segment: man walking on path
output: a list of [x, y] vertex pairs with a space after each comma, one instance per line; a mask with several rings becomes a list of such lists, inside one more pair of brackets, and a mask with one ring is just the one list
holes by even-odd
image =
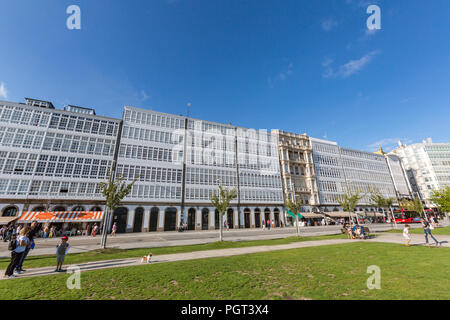
[[440, 244], [438, 240], [431, 234], [430, 225], [431, 224], [422, 217], [421, 220], [422, 224], [424, 228], [424, 232], [426, 244], [429, 246], [428, 235], [436, 242], [436, 246], [440, 246]]

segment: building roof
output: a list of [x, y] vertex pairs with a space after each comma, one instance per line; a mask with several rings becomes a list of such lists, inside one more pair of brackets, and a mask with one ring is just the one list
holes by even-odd
[[55, 108], [52, 103], [53, 102], [42, 100], [30, 98], [25, 98], [27, 105], [34, 106], [43, 107], [51, 109], [55, 109]]

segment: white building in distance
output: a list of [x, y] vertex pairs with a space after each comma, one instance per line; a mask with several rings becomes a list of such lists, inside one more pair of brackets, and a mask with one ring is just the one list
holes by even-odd
[[450, 185], [450, 143], [434, 143], [430, 137], [421, 143], [413, 144], [408, 146], [399, 142], [399, 147], [394, 149], [392, 153], [400, 157], [403, 165], [407, 173], [413, 192], [417, 194], [426, 202], [427, 206], [434, 206], [429, 201], [433, 191]]

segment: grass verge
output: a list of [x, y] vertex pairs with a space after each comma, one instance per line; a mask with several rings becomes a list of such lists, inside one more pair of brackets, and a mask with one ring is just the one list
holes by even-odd
[[[391, 300], [408, 299], [449, 299], [450, 277], [450, 261], [448, 248], [405, 247], [397, 244], [354, 242], [346, 244], [332, 245], [269, 252], [230, 257], [205, 259], [83, 272], [81, 276], [81, 290], [70, 290], [65, 286], [69, 275], [63, 274], [49, 276], [0, 281], [0, 299], [149, 299], [254, 299], [258, 300], [271, 299], [387, 299]], [[367, 274], [367, 268], [373, 265], [379, 266], [381, 271], [381, 290], [369, 290], [366, 283], [371, 274]]]
[[[329, 235], [325, 236], [303, 237], [291, 237], [280, 239], [245, 241], [235, 241], [231, 242], [227, 241], [195, 245], [179, 246], [163, 247], [132, 249], [126, 249], [108, 248], [104, 250], [100, 249], [82, 253], [68, 254], [65, 260], [65, 265], [96, 261], [130, 258], [137, 258], [146, 255], [151, 251], [153, 255], [169, 254], [219, 249], [248, 247], [253, 246], [274, 245], [287, 244], [295, 242], [337, 239], [346, 239], [345, 235]], [[44, 267], [56, 265], [56, 255], [42, 255], [40, 256], [31, 256], [27, 257], [23, 265], [24, 269]], [[5, 270], [10, 262], [10, 258], [2, 258], [0, 261], [0, 269]]]

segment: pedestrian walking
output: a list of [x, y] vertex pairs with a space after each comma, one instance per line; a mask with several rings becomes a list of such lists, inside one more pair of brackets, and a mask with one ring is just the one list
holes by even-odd
[[437, 247], [441, 245], [440, 244], [438, 240], [431, 234], [431, 228], [432, 228], [429, 222], [427, 221], [422, 217], [421, 220], [422, 224], [424, 228], [425, 241], [426, 241], [427, 246], [429, 246], [428, 236], [430, 236], [435, 242]]
[[268, 230], [270, 230], [271, 224], [270, 225], [270, 221], [268, 218], [267, 222], [267, 226]]
[[49, 238], [53, 238], [51, 237], [55, 236], [55, 226], [52, 226], [50, 229]]
[[28, 239], [26, 235], [29, 231], [29, 227], [24, 227], [21, 231], [19, 235], [12, 235], [9, 244], [8, 248], [11, 252], [11, 261], [7, 268], [5, 272], [5, 278], [14, 278], [14, 270], [17, 265], [21, 259], [22, 255], [29, 243]]
[[1, 238], [5, 243], [5, 240], [4, 240], [6, 236], [7, 230], [7, 226], [5, 225], [3, 225], [1, 229]]
[[5, 237], [3, 238], [3, 242], [7, 242], [11, 236], [12, 232], [12, 227], [10, 226], [12, 225], [8, 226], [5, 232]]
[[47, 224], [44, 228], [43, 238], [46, 239], [48, 237], [50, 228], [49, 227]]
[[115, 221], [112, 227], [112, 229], [111, 236], [115, 236], [116, 234], [117, 228], [117, 224]]
[[404, 237], [406, 241], [405, 246], [410, 246], [411, 238], [409, 231], [410, 226], [409, 225], [405, 225], [403, 232], [403, 237]]
[[95, 223], [92, 230], [92, 237], [95, 237], [97, 233], [98, 229], [98, 225]]
[[63, 271], [62, 268], [63, 263], [66, 255], [70, 247], [70, 245], [68, 243], [68, 238], [69, 237], [65, 236], [61, 238], [61, 242], [55, 247], [57, 248], [56, 251], [57, 265], [55, 271], [55, 272], [59, 272]]
[[265, 227], [265, 223], [264, 218], [261, 222], [261, 227], [264, 231]]

